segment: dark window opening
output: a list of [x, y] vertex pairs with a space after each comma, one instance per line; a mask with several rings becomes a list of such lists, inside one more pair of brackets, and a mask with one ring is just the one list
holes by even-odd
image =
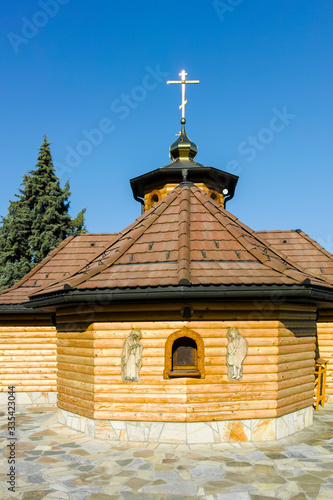
[[216, 193], [212, 192], [210, 196], [213, 200], [216, 200], [217, 196]]
[[158, 202], [159, 200], [159, 198], [157, 194], [153, 194], [151, 198], [151, 205], [152, 205]]
[[191, 338], [187, 337], [181, 337], [176, 339], [172, 347], [172, 369], [169, 375], [171, 377], [201, 377], [198, 369], [198, 362], [197, 345], [195, 341]]

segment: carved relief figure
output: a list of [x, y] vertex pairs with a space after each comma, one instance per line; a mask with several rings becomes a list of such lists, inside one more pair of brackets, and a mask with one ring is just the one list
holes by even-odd
[[241, 380], [243, 375], [243, 363], [245, 358], [247, 354], [248, 346], [247, 340], [242, 337], [237, 328], [229, 328], [227, 334], [228, 341], [227, 352], [227, 356], [228, 378], [231, 380]]
[[142, 336], [141, 331], [136, 329], [137, 330], [132, 330], [131, 334], [125, 339], [122, 351], [121, 360], [121, 375], [123, 382], [137, 382], [139, 379], [139, 375], [142, 364], [142, 355], [143, 347], [140, 342], [141, 336]]

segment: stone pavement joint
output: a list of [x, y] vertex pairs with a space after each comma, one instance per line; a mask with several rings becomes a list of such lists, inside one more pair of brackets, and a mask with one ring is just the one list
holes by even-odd
[[[17, 413], [16, 478], [16, 491], [14, 495], [8, 491], [7, 476], [9, 470], [7, 451], [2, 454], [0, 496], [2, 500], [16, 499], [25, 500], [119, 500], [192, 500], [196, 498], [207, 500], [268, 500], [272, 498], [291, 500], [327, 500], [333, 498], [333, 404], [328, 404], [315, 413], [313, 426], [287, 438], [277, 441], [249, 443], [223, 443], [204, 447], [200, 445], [132, 444], [114, 444], [91, 438], [58, 424], [55, 408], [44, 408], [43, 413], [37, 408], [26, 409]], [[1, 411], [1, 444], [4, 451], [8, 442], [6, 413]]]

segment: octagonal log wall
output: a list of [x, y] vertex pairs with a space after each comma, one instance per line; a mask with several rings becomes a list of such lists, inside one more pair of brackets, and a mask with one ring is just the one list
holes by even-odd
[[[93, 321], [78, 322], [78, 317], [74, 310], [64, 312], [58, 316], [58, 406], [63, 409], [92, 419], [138, 421], [204, 421], [278, 417], [313, 405], [315, 347], [316, 341], [316, 309], [303, 305], [257, 306], [256, 312], [253, 304], [220, 304], [213, 309], [204, 304], [193, 304], [194, 315], [191, 321], [175, 321], [175, 312], [166, 308], [162, 311], [160, 306], [144, 312], [139, 310], [126, 313], [127, 322], [119, 320], [125, 315], [119, 309], [93, 313]], [[165, 344], [169, 335], [185, 326], [197, 332], [203, 338], [205, 349], [205, 379], [182, 378], [165, 380], [163, 374], [165, 363]], [[121, 354], [124, 341], [133, 329], [140, 329], [142, 333], [143, 356], [139, 383], [124, 383], [121, 379]], [[228, 380], [226, 363], [227, 329], [232, 326], [238, 328], [241, 334], [248, 342], [248, 353], [243, 366], [243, 378], [240, 382]]]
[[8, 392], [8, 386], [14, 386], [17, 393], [44, 393], [56, 392], [56, 328], [51, 324], [50, 315], [44, 315], [46, 316], [29, 314], [29, 315], [8, 316], [2, 315], [0, 319], [0, 393]]
[[326, 396], [330, 398], [330, 400], [333, 399], [333, 310], [324, 310], [319, 313], [317, 326], [318, 336], [318, 357], [328, 360], [327, 368], [326, 389]]

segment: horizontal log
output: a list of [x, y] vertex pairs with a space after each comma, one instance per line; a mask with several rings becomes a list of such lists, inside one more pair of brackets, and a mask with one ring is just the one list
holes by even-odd
[[86, 357], [94, 357], [95, 353], [94, 349], [92, 348], [72, 348], [68, 347], [64, 348], [58, 347], [57, 352], [60, 355], [65, 355], [69, 356], [69, 355], [73, 356]]
[[306, 360], [301, 360], [285, 362], [281, 363], [281, 361], [277, 366], [279, 374], [280, 373], [291, 372], [291, 371], [303, 368], [307, 368], [313, 370], [314, 368], [314, 358], [310, 358]]
[[276, 410], [255, 410], [243, 412], [228, 412], [197, 415], [199, 414], [186, 414], [185, 412], [173, 413], [151, 414], [143, 412], [125, 412], [95, 411], [95, 419], [106, 420], [145, 421], [170, 422], [191, 422], [214, 421], [237, 420], [260, 418], [274, 418], [276, 415]]
[[[57, 389], [56, 385], [52, 384], [54, 385], [43, 385], [42, 387], [34, 385], [16, 385], [15, 388], [15, 392], [19, 393], [20, 392], [51, 392], [56, 393]], [[8, 392], [8, 387], [1, 387], [0, 385], [0, 392]], [[14, 385], [16, 384], [12, 384], [10, 385]]]
[[1, 326], [1, 334], [11, 333], [16, 334], [23, 333], [35, 332], [39, 333], [44, 332], [49, 333], [47, 334], [54, 333], [56, 336], [56, 330], [57, 329], [52, 326]]
[[84, 391], [88, 391], [93, 392], [94, 390], [94, 384], [85, 382], [78, 381], [61, 377], [58, 376], [57, 381], [58, 384], [64, 386], [76, 388]]
[[294, 361], [300, 360], [304, 361], [310, 359], [314, 359], [315, 355], [315, 351], [311, 351], [309, 352], [293, 353], [289, 354], [285, 354], [279, 355], [279, 363], [296, 362]]
[[96, 358], [90, 357], [82, 357], [78, 359], [78, 357], [76, 356], [63, 355], [58, 353], [57, 358], [58, 363], [72, 363], [73, 365], [77, 364], [84, 365], [89, 365], [93, 366], [96, 361]]
[[206, 404], [209, 408], [215, 404], [222, 404], [226, 405], [243, 403], [247, 405], [251, 403], [253, 408], [257, 408], [257, 403], [261, 401], [265, 401], [268, 399], [276, 400], [276, 392], [254, 393], [245, 393], [238, 393], [237, 395], [233, 395], [228, 393], [216, 395], [210, 394], [199, 394], [197, 395], [193, 394], [187, 397], [186, 401], [187, 405]]
[[60, 394], [69, 395], [82, 399], [92, 401], [94, 401], [94, 392], [90, 391], [82, 390], [75, 388], [63, 386], [61, 383], [58, 383], [58, 397], [60, 397]]
[[305, 392], [303, 392], [299, 394], [295, 394], [282, 398], [277, 401], [277, 408], [280, 408], [298, 403], [298, 402], [302, 402], [308, 399], [312, 396], [313, 399], [313, 385], [311, 385], [312, 388]]
[[82, 408], [93, 411], [94, 409], [94, 405], [95, 405], [94, 401], [83, 399], [70, 395], [62, 393], [61, 393], [59, 394], [58, 395], [58, 402], [62, 404], [63, 403], [67, 403]]
[[9, 374], [9, 375], [17, 373], [18, 374], [42, 374], [47, 373], [56, 375], [57, 371], [55, 367], [54, 368], [46, 367], [42, 368], [30, 367], [21, 368], [23, 367], [18, 368], [14, 368], [10, 366], [9, 367], [0, 369], [0, 374], [2, 375]]
[[278, 376], [279, 384], [287, 383], [289, 381], [293, 381], [301, 377], [313, 377], [314, 370], [312, 365], [311, 367], [299, 368], [299, 369], [286, 372], [279, 373]]
[[0, 343], [11, 343], [9, 342], [16, 343], [23, 342], [23, 341], [27, 343], [36, 342], [36, 339], [38, 339], [37, 342], [42, 342], [47, 341], [55, 343], [56, 341], [56, 332], [26, 332], [18, 334], [10, 333], [6, 333], [0, 332]]
[[196, 405], [174, 404], [160, 404], [148, 403], [144, 404], [136, 403], [129, 404], [115, 403], [106, 403], [102, 404], [103, 410], [97, 406], [100, 403], [96, 403], [95, 407], [96, 415], [102, 411], [108, 413], [116, 413], [123, 412], [128, 414], [133, 413], [146, 413], [152, 415], [157, 413], [162, 414], [170, 413], [173, 414], [182, 413], [186, 412], [187, 416], [192, 413], [203, 416], [220, 415], [220, 419], [223, 419], [223, 415], [230, 414], [237, 412], [243, 412], [243, 418], [248, 418], [245, 413], [261, 410], [267, 411], [276, 409], [276, 400], [267, 400], [265, 401], [250, 401], [212, 403], [208, 406], [207, 403], [195, 404]]
[[281, 388], [279, 388], [278, 393], [278, 400], [283, 399], [294, 394], [308, 393], [309, 391], [313, 391], [314, 387], [314, 376], [312, 381], [311, 379], [310, 382], [304, 382], [297, 385]]
[[[96, 332], [106, 330], [126, 330], [130, 332], [132, 329], [151, 330], [162, 330], [167, 329], [174, 330], [186, 327], [196, 329], [216, 329], [227, 328], [231, 325], [226, 325], [225, 321], [210, 321], [208, 325], [206, 321], [199, 321], [157, 321], [153, 322], [149, 321], [135, 322], [104, 322], [94, 321], [92, 329]], [[248, 321], [237, 320], [234, 325], [238, 328], [278, 328], [281, 324], [281, 322], [276, 320], [266, 320]], [[225, 304], [225, 309], [232, 308], [232, 304], [228, 302], [228, 304]], [[244, 309], [247, 311], [252, 311], [253, 305]], [[238, 310], [242, 308], [240, 303], [234, 308]], [[220, 304], [223, 308], [224, 304]], [[159, 305], [155, 307], [158, 309]], [[204, 307], [207, 307], [207, 303]]]
[[[57, 364], [55, 359], [49, 362], [31, 362], [29, 357], [29, 361], [13, 362], [8, 362], [7, 364], [3, 363], [2, 364], [3, 369], [7, 370], [8, 369], [18, 369], [19, 371], [23, 370], [27, 368], [30, 369], [39, 368], [42, 370], [45, 368], [56, 368]], [[1, 369], [0, 372], [1, 374]]]
[[313, 393], [310, 397], [310, 395], [305, 399], [301, 401], [287, 405], [286, 406], [277, 408], [277, 415], [278, 417], [303, 409], [313, 406], [314, 401], [313, 398]]
[[54, 373], [14, 373], [16, 374], [13, 373], [9, 374], [2, 374], [1, 376], [1, 380], [4, 385], [8, 380], [16, 379], [14, 380], [28, 380], [35, 381], [50, 380], [55, 380], [55, 378]]
[[58, 378], [61, 379], [66, 379], [73, 380], [90, 383], [90, 384], [94, 384], [94, 375], [87, 374], [75, 372], [67, 372], [59, 369], [58, 372]]
[[301, 353], [306, 352], [315, 353], [315, 344], [316, 343], [312, 342], [308, 344], [295, 345], [285, 346], [279, 346], [278, 349], [279, 355], [292, 354], [297, 353]]
[[57, 366], [59, 371], [70, 372], [74, 372], [83, 373], [91, 375], [95, 374], [94, 373], [94, 367], [90, 365], [84, 365], [69, 363], [61, 363], [59, 362]]
[[53, 341], [48, 342], [46, 341], [41, 344], [37, 343], [31, 343], [22, 341], [18, 344], [11, 342], [7, 344], [3, 343], [2, 346], [0, 342], [0, 353], [4, 353], [13, 352], [15, 355], [19, 352], [31, 351], [37, 351], [49, 349], [56, 351], [57, 346], [55, 342]]
[[[11, 356], [15, 357], [18, 356], [27, 356], [34, 355], [34, 350], [32, 350], [26, 349], [26, 345], [24, 349], [2, 349], [0, 350], [1, 360], [3, 360], [2, 356], [6, 357]], [[51, 345], [49, 349], [44, 346], [43, 347], [43, 348], [38, 349], [38, 355], [42, 356], [46, 355], [50, 356], [51, 355], [55, 355], [56, 353], [56, 349], [52, 348], [52, 346]]]
[[56, 360], [56, 356], [54, 353], [44, 354], [44, 352], [42, 356], [39, 350], [38, 355], [30, 355], [28, 356], [27, 354], [13, 355], [9, 356], [5, 355], [1, 356], [1, 362], [2, 364], [11, 362], [16, 363], [25, 362], [29, 361], [30, 364], [35, 362], [39, 362], [52, 361]]
[[57, 331], [57, 338], [63, 340], [78, 340], [76, 339], [93, 340], [94, 338], [94, 330], [82, 331], [78, 330], [80, 331], [71, 331], [69, 332]]
[[228, 393], [232, 393], [236, 395], [242, 392], [253, 392], [257, 393], [269, 391], [274, 391], [278, 389], [278, 383], [273, 381], [274, 382], [263, 382], [261, 378], [261, 383], [257, 383], [260, 381], [259, 377], [257, 380], [250, 383], [242, 381], [243, 382], [231, 381], [227, 378], [224, 380], [220, 380], [220, 383], [210, 385], [206, 384], [202, 384], [200, 379], [197, 379], [199, 384], [193, 385], [187, 385], [187, 394], [206, 393], [212, 393], [223, 394], [224, 392]]
[[94, 411], [89, 409], [82, 408], [78, 406], [71, 404], [67, 402], [63, 402], [59, 401], [58, 404], [58, 408], [63, 409], [76, 414], [79, 415], [92, 419], [94, 418]]
[[51, 378], [46, 380], [33, 380], [30, 378], [27, 380], [19, 379], [18, 380], [14, 374], [11, 380], [10, 378], [10, 383], [6, 380], [0, 380], [0, 385], [5, 387], [12, 386], [34, 386], [37, 391], [36, 387], [40, 387], [44, 392], [46, 390], [44, 386], [51, 386], [56, 387], [56, 381]]

